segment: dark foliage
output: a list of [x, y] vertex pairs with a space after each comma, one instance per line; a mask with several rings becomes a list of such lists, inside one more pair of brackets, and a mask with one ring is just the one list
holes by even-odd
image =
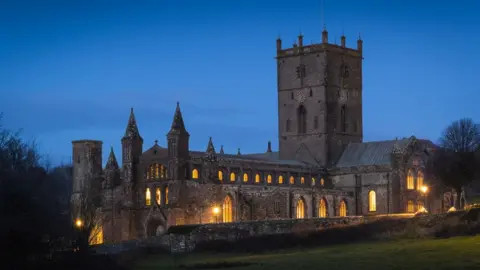
[[[443, 185], [455, 189], [459, 195], [464, 186], [475, 179], [479, 172], [480, 164], [480, 156], [478, 151], [480, 144], [480, 128], [470, 119], [462, 119], [454, 122], [445, 129], [440, 140], [440, 148], [435, 151], [428, 165], [428, 171], [436, 179], [441, 181]], [[455, 203], [456, 208], [461, 208], [460, 201], [460, 196], [457, 196], [457, 200]]]
[[221, 269], [237, 267], [243, 267], [252, 265], [255, 263], [239, 262], [234, 261], [230, 262], [224, 261], [223, 262], [209, 263], [202, 263], [191, 265], [179, 265], [178, 268], [185, 269]]

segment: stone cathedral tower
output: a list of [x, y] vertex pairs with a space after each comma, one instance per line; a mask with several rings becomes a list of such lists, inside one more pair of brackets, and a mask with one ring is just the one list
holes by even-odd
[[282, 39], [277, 39], [278, 112], [279, 143], [280, 159], [294, 159], [317, 163], [323, 166], [330, 166], [336, 162], [346, 145], [350, 142], [363, 142], [362, 115], [362, 41], [359, 37], [357, 44], [357, 49], [347, 48], [345, 36], [341, 36], [341, 45], [328, 43], [328, 33], [325, 29], [322, 33], [322, 40], [321, 44], [304, 45], [302, 35], [298, 36], [298, 41], [292, 48], [282, 49]]

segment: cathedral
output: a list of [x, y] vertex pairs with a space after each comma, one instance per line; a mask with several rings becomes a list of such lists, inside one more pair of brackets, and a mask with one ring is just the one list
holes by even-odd
[[190, 150], [188, 128], [185, 124], [179, 103], [177, 103], [172, 123], [167, 135], [166, 148], [156, 143], [145, 146], [132, 108], [122, 141], [121, 167], [112, 149], [105, 168], [102, 168], [102, 142], [95, 140], [73, 140], [73, 199], [83, 195], [87, 186], [95, 189], [100, 195], [97, 243], [109, 243], [160, 235], [171, 225], [234, 222], [256, 220], [320, 218], [401, 213], [413, 213], [422, 209], [434, 212], [443, 210], [428, 195], [428, 180], [425, 176], [425, 164], [435, 147], [432, 142], [414, 137], [382, 141], [363, 142], [362, 95], [362, 52], [363, 42], [359, 37], [356, 48], [346, 48], [346, 38], [342, 35], [340, 45], [328, 43], [328, 32], [323, 30], [320, 44], [304, 45], [302, 34], [292, 48], [283, 48], [281, 39], [276, 40], [279, 151], [273, 151], [269, 141], [264, 152], [248, 154], [225, 154], [222, 147], [217, 148], [211, 137], [204, 151]]

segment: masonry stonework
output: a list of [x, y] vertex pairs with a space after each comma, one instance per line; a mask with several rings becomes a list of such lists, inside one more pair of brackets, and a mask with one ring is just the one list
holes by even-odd
[[[222, 148], [217, 152], [211, 137], [205, 151], [195, 151], [189, 148], [189, 135], [183, 120], [183, 116], [178, 102], [164, 148], [158, 141], [145, 150], [132, 108], [125, 133], [121, 140], [122, 149], [120, 166], [112, 149], [105, 168], [101, 169], [101, 141], [73, 141], [74, 194], [81, 194], [83, 182], [94, 178], [103, 197], [101, 207], [104, 242], [116, 242], [161, 235], [170, 227], [177, 225], [243, 222], [252, 221], [292, 220], [401, 213], [418, 210], [420, 205], [428, 206], [428, 199], [416, 186], [429, 184], [425, 172], [425, 164], [434, 148], [433, 143], [415, 137], [375, 142], [363, 142], [362, 95], [362, 40], [358, 40], [356, 49], [329, 43], [326, 29], [322, 34], [322, 43], [304, 46], [302, 36], [293, 48], [281, 49], [281, 39], [277, 40], [278, 106], [279, 152], [274, 152], [268, 142], [265, 152], [250, 154], [226, 154]], [[413, 175], [413, 187], [407, 185], [408, 175]], [[95, 177], [85, 177], [88, 172]], [[87, 172], [88, 165], [93, 169]]]

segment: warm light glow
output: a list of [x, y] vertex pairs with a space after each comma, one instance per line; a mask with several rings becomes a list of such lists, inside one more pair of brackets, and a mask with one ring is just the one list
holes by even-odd
[[147, 188], [145, 192], [145, 204], [148, 206], [152, 205], [151, 204], [151, 192], [149, 188]]
[[456, 209], [453, 205], [452, 207], [448, 209], [448, 212], [452, 212], [456, 211]]
[[417, 210], [416, 214], [423, 213], [427, 213], [429, 212], [425, 209], [426, 208], [422, 206], [422, 207]]
[[267, 177], [267, 183], [270, 184], [272, 183], [272, 176], [269, 174]]
[[168, 204], [168, 197], [169, 199], [168, 194], [168, 187], [166, 187], [165, 190], [165, 204]]
[[227, 195], [224, 200], [222, 210], [223, 208], [223, 222], [231, 222], [233, 221], [232, 216], [232, 200], [230, 196], [228, 195]]
[[278, 178], [278, 184], [283, 184], [283, 177], [281, 174]]
[[199, 173], [197, 169], [193, 169], [192, 172], [192, 179], [198, 179], [199, 175]]
[[321, 186], [324, 186], [324, 180], [325, 179], [321, 178], [320, 183]]
[[289, 183], [293, 185], [295, 182], [295, 180], [293, 176], [290, 176], [289, 181]]
[[301, 179], [301, 184], [304, 184], [305, 183], [305, 179], [306, 178], [302, 177], [301, 177], [300, 181]]
[[102, 244], [104, 243], [103, 234], [103, 229], [101, 225], [95, 225], [90, 234], [89, 239], [89, 245], [95, 245]]
[[428, 191], [428, 187], [426, 186], [421, 186], [420, 190], [421, 190], [422, 193], [427, 193]]
[[230, 181], [233, 182], [235, 181], [235, 173], [232, 172], [230, 175]]
[[414, 189], [414, 177], [412, 171], [409, 170], [408, 172], [407, 181], [407, 189], [412, 190]]
[[248, 182], [248, 175], [249, 174], [245, 173], [243, 175], [243, 180], [244, 182]]
[[299, 199], [297, 202], [296, 207], [296, 217], [297, 219], [301, 219], [305, 218], [305, 205], [303, 199]]
[[219, 207], [213, 207], [212, 212], [214, 213], [212, 214], [218, 215], [220, 211]]
[[220, 169], [218, 172], [218, 177], [221, 182], [223, 179], [223, 173]]
[[161, 192], [160, 188], [156, 188], [156, 203], [159, 205], [161, 205]]
[[417, 189], [422, 191], [423, 193], [424, 185], [424, 179], [423, 174], [420, 170], [417, 175]]
[[347, 206], [345, 201], [343, 199], [340, 203], [339, 214], [340, 217], [346, 217], [347, 215]]
[[408, 200], [407, 203], [407, 212], [410, 213], [414, 213], [414, 208], [415, 206], [413, 200]]
[[75, 220], [75, 226], [79, 228], [83, 226], [83, 221], [82, 220], [78, 218], [78, 219]]
[[318, 215], [321, 218], [326, 218], [327, 216], [327, 204], [325, 199], [321, 199], [319, 204]]
[[260, 183], [260, 174], [257, 173], [255, 177], [255, 183]]
[[311, 178], [312, 182], [312, 186], [315, 186], [316, 179], [313, 177]]
[[369, 211], [372, 212], [376, 211], [376, 192], [372, 190], [368, 193], [369, 202], [368, 200]]

